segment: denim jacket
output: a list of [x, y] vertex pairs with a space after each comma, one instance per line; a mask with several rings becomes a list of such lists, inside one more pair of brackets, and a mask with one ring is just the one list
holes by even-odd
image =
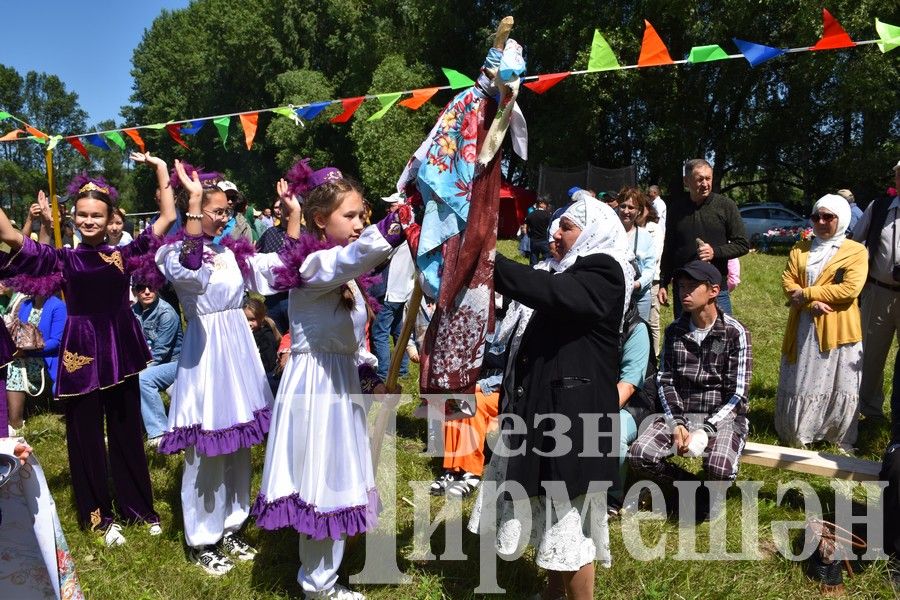
[[176, 311], [164, 300], [158, 297], [155, 302], [146, 309], [143, 309], [140, 303], [136, 302], [132, 305], [132, 309], [142, 327], [147, 343], [152, 355], [152, 362], [147, 366], [153, 366], [177, 361], [180, 355], [183, 335], [180, 318]]

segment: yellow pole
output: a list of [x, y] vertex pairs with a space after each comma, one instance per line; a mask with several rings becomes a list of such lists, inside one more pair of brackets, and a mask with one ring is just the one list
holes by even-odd
[[62, 248], [59, 207], [58, 200], [55, 191], [55, 183], [53, 169], [53, 151], [49, 148], [45, 154], [45, 158], [48, 181], [48, 191], [51, 203], [52, 215], [52, 223], [54, 235], [54, 245], [58, 248]]

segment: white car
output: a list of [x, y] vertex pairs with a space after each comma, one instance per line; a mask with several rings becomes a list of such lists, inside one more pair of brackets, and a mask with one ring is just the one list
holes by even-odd
[[763, 203], [740, 206], [739, 211], [745, 227], [747, 239], [752, 241], [755, 236], [762, 235], [772, 229], [804, 227], [810, 226], [809, 219], [794, 212], [777, 203]]

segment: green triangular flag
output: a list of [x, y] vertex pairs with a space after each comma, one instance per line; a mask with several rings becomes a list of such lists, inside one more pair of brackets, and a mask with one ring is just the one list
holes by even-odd
[[620, 66], [611, 48], [599, 30], [595, 30], [591, 48], [587, 71], [596, 71], [616, 69]]
[[0, 111], [0, 120], [5, 120], [11, 118], [12, 116], [11, 114], [5, 111]]
[[48, 146], [48, 150], [53, 150], [63, 138], [63, 136], [59, 135], [55, 135], [50, 138]]
[[160, 130], [166, 127], [166, 123], [158, 123], [150, 125], [144, 126], [149, 129]]
[[729, 55], [718, 45], [708, 45], [704, 46], [698, 46], [691, 49], [689, 56], [687, 60], [690, 63], [699, 63], [727, 59]]
[[215, 126], [225, 148], [228, 136], [230, 121], [230, 117], [219, 117], [213, 121]]
[[442, 68], [442, 70], [449, 83], [451, 89], [459, 89], [474, 86], [475, 82], [464, 74], [449, 68]]
[[882, 22], [876, 18], [875, 22], [875, 26], [881, 40], [877, 45], [882, 52], [886, 53], [900, 46], [900, 27]]
[[26, 139], [29, 139], [37, 142], [41, 144], [46, 144], [47, 142], [46, 138], [35, 136], [30, 136]]
[[126, 146], [125, 142], [121, 135], [118, 131], [112, 131], [103, 135], [117, 146], [123, 151], [125, 150]]
[[384, 94], [377, 96], [378, 100], [382, 104], [382, 108], [377, 112], [369, 117], [366, 121], [373, 121], [380, 120], [400, 98], [402, 94], [400, 91], [396, 93]]
[[289, 107], [280, 107], [272, 110], [274, 113], [290, 118], [294, 117], [294, 110]]

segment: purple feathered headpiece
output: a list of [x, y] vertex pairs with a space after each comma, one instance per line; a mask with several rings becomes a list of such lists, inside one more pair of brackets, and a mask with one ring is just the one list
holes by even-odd
[[90, 177], [86, 171], [82, 171], [72, 179], [67, 188], [67, 195], [73, 198], [84, 191], [95, 190], [105, 193], [115, 202], [118, 198], [118, 191], [101, 176], [94, 178]]
[[[193, 178], [193, 172], [197, 173], [200, 181], [204, 188], [212, 187], [225, 178], [221, 173], [213, 171], [204, 171], [203, 167], [196, 168], [188, 163], [182, 162], [185, 171], [189, 177]], [[176, 170], [173, 168], [170, 174], [170, 180], [173, 190], [178, 190], [181, 186], [181, 182]]]
[[289, 171], [285, 174], [285, 178], [289, 184], [289, 190], [291, 194], [302, 197], [306, 195], [315, 188], [327, 182], [339, 180], [343, 177], [341, 171], [333, 167], [326, 167], [314, 171], [309, 165], [310, 159], [304, 158], [293, 165]]

